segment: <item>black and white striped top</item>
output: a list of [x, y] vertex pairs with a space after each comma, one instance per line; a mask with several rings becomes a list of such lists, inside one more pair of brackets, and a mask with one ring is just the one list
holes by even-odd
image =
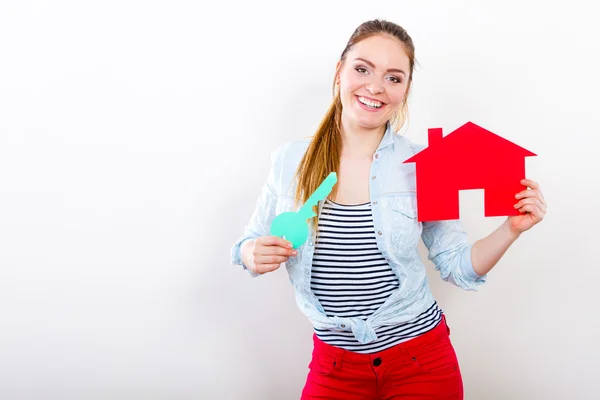
[[[311, 289], [323, 307], [328, 316], [349, 317], [357, 317], [365, 320], [382, 305], [391, 294], [399, 288], [399, 280], [377, 247], [370, 202], [357, 205], [341, 205], [326, 199], [318, 223], [319, 229], [312, 266]], [[441, 319], [442, 311], [435, 301], [429, 309], [410, 321], [397, 326], [382, 327], [375, 330], [378, 338], [374, 343], [360, 344], [351, 332], [339, 332], [315, 329], [317, 337], [328, 344], [359, 353], [373, 353], [386, 349], [420, 335], [434, 328]]]

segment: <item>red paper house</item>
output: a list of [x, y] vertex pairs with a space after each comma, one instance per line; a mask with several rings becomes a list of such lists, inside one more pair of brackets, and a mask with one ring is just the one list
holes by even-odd
[[471, 122], [468, 122], [444, 137], [441, 128], [428, 129], [428, 147], [408, 159], [403, 163], [416, 163], [416, 182], [418, 221], [450, 220], [459, 218], [459, 190], [476, 189], [483, 189], [485, 197], [485, 217], [518, 215], [521, 213], [513, 206], [518, 202], [514, 195], [526, 188], [519, 181], [525, 178], [525, 157], [537, 155]]

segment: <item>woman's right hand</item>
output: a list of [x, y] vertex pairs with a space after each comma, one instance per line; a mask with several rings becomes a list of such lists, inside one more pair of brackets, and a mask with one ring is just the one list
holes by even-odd
[[278, 269], [282, 263], [287, 261], [289, 257], [297, 255], [297, 251], [292, 248], [292, 244], [288, 241], [282, 238], [275, 236], [264, 236], [245, 243], [242, 252], [246, 266], [254, 272], [260, 274], [274, 271]]

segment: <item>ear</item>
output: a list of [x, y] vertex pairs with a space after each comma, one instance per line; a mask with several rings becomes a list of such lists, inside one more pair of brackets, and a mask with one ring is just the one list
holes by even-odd
[[340, 83], [340, 74], [342, 63], [343, 62], [339, 61], [336, 63], [335, 74], [335, 79], [336, 85], [339, 85]]

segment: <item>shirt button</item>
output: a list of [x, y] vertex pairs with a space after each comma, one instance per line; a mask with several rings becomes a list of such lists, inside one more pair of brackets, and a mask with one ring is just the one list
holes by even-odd
[[344, 328], [345, 328], [345, 324], [341, 324], [341, 327]]
[[377, 205], [377, 201], [374, 201], [373, 204], [376, 205]]
[[312, 246], [313, 244], [313, 242], [311, 241], [309, 241], [309, 246]]
[[376, 159], [380, 156], [376, 153], [375, 156]]
[[377, 366], [381, 365], [382, 361], [381, 358], [375, 358], [373, 361], [373, 365], [376, 366]]
[[372, 176], [372, 180], [375, 180], [376, 178], [376, 176]]
[[378, 231], [378, 235], [380, 235], [381, 237], [382, 233], [381, 231], [380, 231]]

